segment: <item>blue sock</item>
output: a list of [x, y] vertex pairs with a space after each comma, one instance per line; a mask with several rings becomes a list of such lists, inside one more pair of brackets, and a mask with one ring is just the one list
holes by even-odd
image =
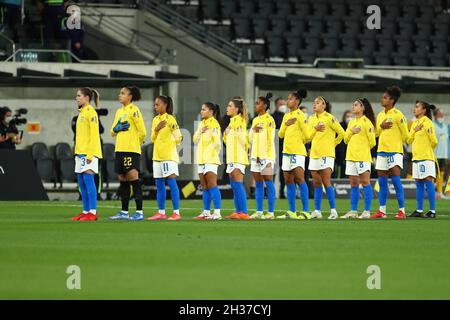
[[264, 182], [262, 181], [256, 181], [255, 184], [255, 196], [257, 211], [263, 212], [264, 191]]
[[238, 193], [241, 210], [242, 213], [248, 214], [247, 204], [246, 193], [243, 183], [244, 182], [236, 182], [237, 186]]
[[388, 177], [383, 176], [379, 176], [378, 178], [379, 186], [379, 205], [382, 206], [386, 206], [387, 199], [388, 193]]
[[242, 212], [240, 199], [239, 198], [239, 191], [238, 183], [234, 181], [231, 181], [231, 185], [233, 192], [233, 198], [236, 211], [237, 213]]
[[155, 181], [157, 189], [157, 197], [158, 209], [163, 210], [165, 210], [166, 195], [165, 180], [164, 178], [156, 178]]
[[286, 192], [288, 200], [289, 207], [289, 211], [296, 212], [296, 186], [293, 182], [292, 184], [286, 184]]
[[364, 210], [366, 211], [370, 211], [373, 197], [373, 190], [371, 185], [370, 184], [368, 185], [363, 187], [364, 201]]
[[400, 178], [399, 176], [392, 176], [391, 179], [395, 189], [398, 203], [399, 208], [404, 208], [404, 192], [403, 187], [401, 183]]
[[275, 202], [276, 196], [276, 192], [274, 184], [272, 180], [269, 180], [265, 181], [267, 187], [268, 201], [268, 212], [273, 213], [274, 213]]
[[89, 202], [88, 195], [85, 183], [83, 178], [83, 174], [77, 174], [77, 179], [79, 184], [81, 195], [83, 206], [83, 211], [84, 211], [88, 212], [90, 208], [89, 207]]
[[425, 183], [427, 190], [428, 197], [430, 208], [428, 209], [432, 210], [436, 210], [436, 196], [433, 182], [431, 181], [426, 181]]
[[97, 204], [97, 192], [94, 179], [94, 175], [92, 174], [81, 174], [83, 175], [83, 179], [86, 187], [88, 197], [89, 205], [89, 209], [96, 210]]
[[306, 182], [302, 182], [304, 183], [299, 184], [300, 193], [301, 197], [302, 207], [303, 211], [308, 212], [309, 212], [309, 191], [308, 186]]
[[321, 209], [322, 200], [323, 192], [321, 185], [320, 187], [315, 187], [314, 190], [314, 209], [320, 211]]
[[424, 204], [425, 190], [425, 181], [416, 181], [416, 195], [417, 205], [417, 209], [423, 211]]
[[221, 207], [221, 194], [219, 189], [218, 186], [216, 186], [210, 189], [209, 188], [209, 192], [214, 204], [214, 209], [220, 209]]
[[358, 207], [359, 198], [360, 196], [359, 187], [351, 187], [350, 195], [351, 209], [353, 211], [357, 211]]
[[202, 195], [203, 200], [203, 204], [204, 210], [206, 210], [210, 211], [211, 205], [211, 198], [210, 189], [204, 189], [203, 192], [203, 197]]
[[[334, 188], [331, 186], [330, 186], [326, 188], [326, 192], [330, 207], [330, 209], [334, 209], [336, 208], [335, 201], [335, 197]], [[359, 198], [359, 195], [358, 196]]]
[[180, 196], [180, 194], [178, 186], [175, 178], [167, 178], [168, 184], [170, 188], [171, 193], [171, 197], [173, 206], [173, 210], [179, 210]]

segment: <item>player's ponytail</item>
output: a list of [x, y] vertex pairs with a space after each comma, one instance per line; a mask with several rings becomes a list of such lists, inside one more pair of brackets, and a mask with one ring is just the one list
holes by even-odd
[[363, 109], [363, 114], [370, 120], [374, 127], [376, 127], [376, 123], [375, 116], [372, 105], [371, 104], [367, 98], [361, 98], [356, 100], [362, 105]]
[[419, 100], [415, 102], [417, 103], [415, 104], [421, 104], [422, 106], [425, 110], [425, 116], [426, 116], [431, 120], [432, 120], [432, 116], [433, 112], [435, 116], [437, 108], [435, 105], [433, 105], [428, 103], [424, 101]]
[[211, 102], [205, 102], [204, 104], [208, 109], [212, 111], [214, 119], [215, 118], [219, 123], [220, 121], [220, 106]]
[[139, 88], [134, 86], [125, 86], [125, 87], [129, 92], [129, 93], [132, 97], [130, 102], [137, 101], [141, 100], [142, 96]]
[[264, 96], [260, 96], [258, 99], [263, 102], [266, 106], [266, 112], [269, 108], [270, 110], [270, 102], [271, 102], [270, 100], [273, 96], [274, 95], [270, 92], [268, 92], [264, 98]]
[[88, 96], [89, 98], [89, 102], [91, 102], [93, 98], [94, 99], [94, 103], [97, 108], [99, 105], [99, 98], [100, 96], [98, 91], [94, 89], [92, 89], [88, 87], [81, 87], [83, 88], [79, 88], [78, 91], [85, 96]]
[[99, 103], [100, 95], [98, 91], [94, 89], [91, 89], [94, 101], [95, 106], [98, 107], [99, 107]]
[[298, 106], [299, 105], [302, 103], [303, 99], [307, 97], [307, 90], [305, 89], [300, 89], [296, 91], [291, 93], [297, 100], [299, 100]]
[[166, 113], [173, 115], [173, 101], [171, 97], [170, 96], [160, 95], [155, 98], [161, 100], [166, 106]]

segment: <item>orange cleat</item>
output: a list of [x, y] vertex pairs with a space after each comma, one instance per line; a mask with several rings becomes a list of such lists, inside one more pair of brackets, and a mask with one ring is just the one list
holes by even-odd
[[94, 221], [98, 220], [97, 215], [93, 214], [89, 212], [88, 214], [84, 214], [84, 216], [80, 218], [80, 221]]
[[167, 218], [168, 217], [164, 214], [160, 214], [159, 212], [154, 215], [148, 218], [148, 220], [166, 220]]
[[76, 216], [71, 218], [72, 221], [78, 221], [85, 215], [83, 212], [81, 213], [80, 214]]
[[238, 216], [239, 216], [238, 219], [243, 220], [249, 220], [250, 218], [248, 214], [244, 213], [239, 213]]
[[181, 215], [174, 212], [168, 219], [168, 220], [173, 221], [181, 220]]
[[399, 211], [395, 217], [397, 219], [406, 219], [406, 215], [403, 211]]
[[387, 218], [387, 215], [381, 211], [377, 211], [377, 212], [369, 217], [372, 219], [383, 218]]
[[229, 219], [239, 219], [239, 214], [241, 213], [235, 212], [230, 215], [225, 218]]

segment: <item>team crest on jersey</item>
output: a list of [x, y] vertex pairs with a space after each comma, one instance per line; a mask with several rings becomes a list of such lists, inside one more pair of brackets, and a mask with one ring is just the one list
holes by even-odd
[[84, 116], [81, 116], [80, 118], [80, 122], [84, 122]]
[[133, 114], [134, 119], [135, 118], [138, 117], [138, 113], [135, 111]]
[[97, 118], [96, 117], [92, 117], [91, 120], [91, 122], [97, 123]]

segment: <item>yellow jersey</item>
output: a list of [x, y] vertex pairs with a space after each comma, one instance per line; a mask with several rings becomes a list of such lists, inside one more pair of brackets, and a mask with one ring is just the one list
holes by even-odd
[[[364, 115], [359, 118], [354, 118], [349, 122], [344, 138], [344, 142], [348, 145], [346, 155], [346, 160], [351, 161], [355, 161], [372, 162], [371, 150], [376, 144], [375, 129], [371, 121]], [[360, 133], [355, 134], [350, 130], [354, 127], [360, 127], [361, 129]]]
[[[146, 135], [146, 130], [142, 114], [137, 106], [131, 103], [129, 105], [123, 106], [116, 111], [115, 117], [114, 121], [110, 130], [112, 136], [116, 137], [115, 152], [129, 152], [141, 154], [141, 146], [144, 142]], [[123, 122], [127, 121], [130, 125], [129, 129], [126, 131], [121, 131], [117, 133], [113, 131], [114, 127], [116, 126], [119, 121]]]
[[93, 157], [102, 158], [101, 141], [100, 142], [99, 124], [98, 115], [94, 108], [89, 104], [84, 106], [79, 109], [79, 113], [76, 124], [75, 151], [75, 155], [80, 155], [84, 154], [88, 160], [92, 160]]
[[[251, 145], [251, 158], [258, 159], [266, 159], [274, 161], [276, 156], [275, 151], [275, 140], [274, 142], [276, 128], [274, 119], [270, 114], [266, 113], [265, 114], [255, 117], [252, 122], [252, 127], [249, 134], [249, 141]], [[257, 126], [261, 128], [257, 133], [252, 129]]]
[[[403, 153], [403, 143], [407, 141], [408, 135], [408, 131], [406, 118], [404, 116], [399, 110], [394, 107], [387, 112], [381, 111], [378, 115], [376, 121], [376, 134], [379, 138], [378, 145], [378, 152], [397, 153]], [[385, 119], [388, 121], [392, 122], [393, 126], [389, 129], [382, 129], [381, 125]]]
[[[151, 140], [154, 144], [153, 155], [153, 160], [158, 161], [174, 161], [179, 162], [179, 157], [177, 149], [177, 145], [181, 143], [182, 139], [183, 138], [176, 120], [174, 116], [165, 113], [160, 115], [155, 116], [152, 122], [151, 136]], [[155, 129], [161, 121], [166, 121], [166, 125], [156, 133]]]
[[[221, 163], [219, 155], [221, 150], [221, 129], [218, 121], [214, 117], [210, 117], [201, 121], [193, 137], [193, 142], [197, 145], [196, 160], [196, 164], [215, 164], [220, 165]], [[202, 129], [205, 127], [209, 128], [204, 132], [202, 134]]]
[[[309, 132], [309, 137], [312, 141], [310, 155], [310, 157], [315, 159], [325, 157], [335, 157], [335, 148], [342, 140], [345, 134], [345, 132], [336, 118], [328, 112], [325, 111], [319, 115], [316, 114], [311, 116], [308, 118]], [[325, 126], [325, 130], [322, 132], [316, 130], [315, 127], [319, 122], [323, 123]]]
[[[282, 123], [280, 129], [278, 133], [279, 138], [284, 139], [283, 144], [283, 154], [297, 154], [306, 156], [307, 152], [304, 143], [308, 142], [308, 133], [307, 120], [304, 114], [300, 109], [296, 109], [287, 113], [283, 116]], [[297, 119], [293, 124], [288, 126], [285, 124], [288, 120], [293, 118]]]
[[245, 165], [249, 165], [248, 154], [248, 146], [247, 123], [240, 114], [238, 114], [230, 119], [230, 122], [223, 135], [223, 140], [226, 146], [226, 163], [239, 163]]
[[[412, 143], [412, 147], [413, 161], [426, 160], [430, 160], [434, 161], [436, 158], [434, 153], [434, 149], [438, 143], [433, 122], [426, 116], [421, 117], [412, 123], [409, 135], [407, 139], [407, 143], [410, 144]], [[414, 128], [422, 123], [423, 125], [422, 129], [416, 132]]]

